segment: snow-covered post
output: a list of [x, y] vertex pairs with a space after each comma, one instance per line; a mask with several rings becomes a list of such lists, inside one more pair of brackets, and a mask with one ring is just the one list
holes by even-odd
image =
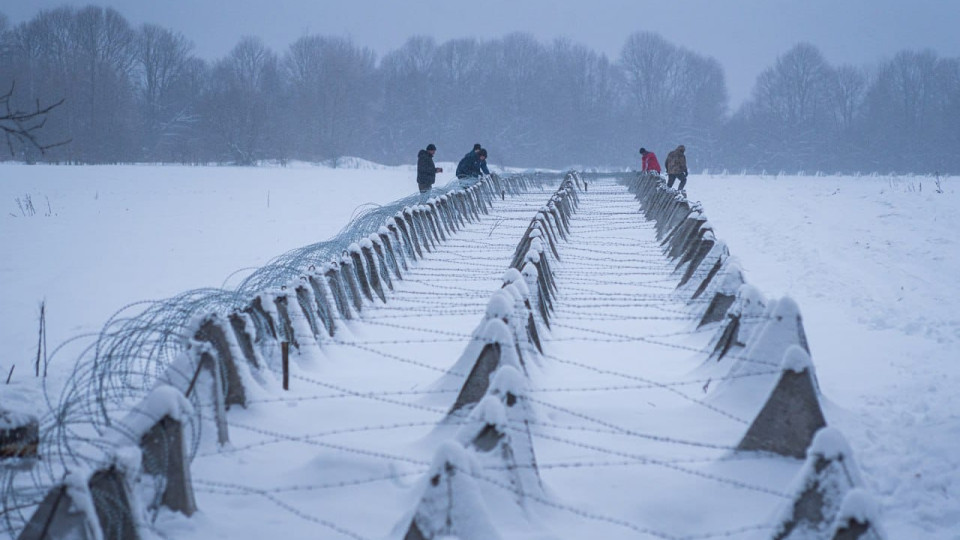
[[760, 451], [771, 452], [790, 457], [803, 458], [817, 431], [826, 426], [816, 389], [814, 368], [808, 353], [795, 344], [788, 348], [783, 357], [780, 378], [763, 407], [736, 448], [741, 451]]
[[862, 485], [858, 468], [854, 460], [849, 446], [842, 434], [836, 428], [826, 427], [817, 432], [806, 454], [806, 462], [794, 481], [792, 500], [781, 510], [773, 540], [804, 540], [810, 538], [836, 538], [835, 531], [847, 523], [836, 523], [843, 517], [841, 511], [846, 496], [854, 489]]

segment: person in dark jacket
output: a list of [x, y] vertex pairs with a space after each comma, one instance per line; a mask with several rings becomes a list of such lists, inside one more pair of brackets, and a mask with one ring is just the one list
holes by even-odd
[[482, 148], [478, 142], [471, 151], [467, 153], [459, 163], [456, 172], [457, 178], [462, 179], [470, 177], [478, 177], [484, 174], [490, 174], [486, 164], [486, 150]]
[[427, 145], [426, 149], [420, 150], [418, 154], [417, 181], [420, 193], [426, 193], [430, 191], [436, 179], [436, 174], [443, 170], [436, 167], [433, 158], [436, 151], [436, 146], [432, 143]]
[[680, 182], [678, 189], [683, 191], [687, 178], [688, 173], [685, 155], [685, 147], [680, 144], [677, 148], [669, 153], [666, 160], [666, 171], [668, 175], [668, 187], [672, 187], [675, 180], [679, 178]]
[[659, 175], [661, 172], [661, 168], [657, 158], [653, 152], [649, 151], [642, 147], [638, 150], [642, 157], [642, 172], [655, 172]]

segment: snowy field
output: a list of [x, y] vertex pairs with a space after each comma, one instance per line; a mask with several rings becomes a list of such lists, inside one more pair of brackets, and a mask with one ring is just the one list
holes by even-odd
[[[960, 340], [960, 253], [951, 225], [960, 207], [954, 177], [943, 181], [944, 193], [935, 193], [931, 179], [916, 177], [769, 177], [693, 175], [687, 187], [745, 270], [747, 280], [769, 297], [792, 296], [800, 305], [829, 420], [849, 438], [868, 489], [883, 505], [883, 524], [890, 538], [960, 539], [960, 460], [954, 448], [960, 441], [957, 351]], [[59, 167], [2, 164], [0, 168], [0, 305], [0, 377], [16, 364], [10, 385], [0, 386], [0, 404], [30, 412], [42, 412], [39, 386], [32, 375], [40, 300], [46, 300], [49, 349], [71, 337], [96, 331], [113, 312], [137, 300], [164, 298], [187, 289], [235, 284], [251, 269], [286, 251], [333, 236], [363, 204], [387, 202], [413, 192], [413, 167], [344, 169], [298, 165], [287, 168], [227, 168], [155, 166]], [[422, 411], [340, 400], [344, 410], [331, 410], [312, 385], [318, 379], [370, 392], [422, 388], [459, 357], [527, 222], [549, 193], [534, 193], [496, 206], [493, 221], [466, 231], [419, 267], [415, 278], [397, 291], [397, 307], [382, 306], [332, 346], [328, 358], [305, 360], [293, 380], [295, 398], [281, 400], [265, 389], [261, 406], [230, 414], [237, 426], [231, 452], [204, 446], [193, 466], [202, 514], [190, 521], [170, 516], [162, 524], [176, 538], [259, 537], [281, 529], [292, 539], [319, 525], [320, 537], [338, 537], [320, 522], [300, 520], [243, 490], [287, 486], [275, 496], [304, 513], [327, 509], [314, 517], [369, 538], [396, 537], [413, 505], [436, 440], [453, 434], [431, 428], [441, 402], [417, 401]], [[579, 362], [598, 362], [611, 372], [635, 369], [660, 381], [681, 381], [696, 369], [696, 358], [673, 351], [669, 364], [618, 365], [613, 358], [625, 347], [583, 340], [602, 331], [629, 335], [650, 306], [613, 301], [601, 311], [594, 297], [614, 296], [625, 287], [658, 287], [628, 268], [662, 271], [663, 261], [636, 256], [651, 231], [613, 187], [586, 193], [558, 272], [562, 303], [535, 386], [544, 392], [537, 448], [546, 491], [542, 497], [683, 537], [733, 529], [772, 520], [784, 490], [797, 466], [779, 461], [714, 463], [710, 474], [741, 479], [758, 489], [746, 491], [618, 464], [634, 452], [661, 455], [672, 450], [596, 432], [571, 446], [569, 409], [689, 440], [715, 439], [731, 445], [743, 427], [679, 405], [672, 394], [642, 396], [643, 411], [635, 416], [621, 406], [625, 393], [581, 390], [625, 385], [574, 369]], [[541, 538], [544, 528], [561, 537], [637, 537], [637, 529], [572, 518], [559, 509], [534, 507], [528, 516], [503, 514], [519, 538]], [[312, 442], [350, 427], [379, 423], [420, 429], [339, 435], [330, 442], [405, 455], [409, 460], [392, 467], [289, 440], [289, 432]], [[645, 335], [683, 335], [684, 344], [705, 345], [706, 336], [690, 332], [686, 321], [662, 317]], [[427, 363], [426, 372], [392, 369], [389, 384], [375, 377], [382, 352]], [[379, 487], [358, 486], [331, 494], [316, 487], [363, 477], [392, 479]], [[78, 344], [57, 354], [50, 366], [52, 387], [68, 372]], [[433, 316], [415, 309], [424, 301], [458, 294], [457, 308]], [[620, 268], [620, 283], [590, 275], [598, 252]], [[427, 345], [385, 343], [425, 332], [424, 325], [451, 335]], [[262, 521], [233, 519], [230, 510], [261, 511], [270, 507]], [[618, 450], [601, 460], [583, 441]], [[683, 449], [691, 464], [711, 457], [710, 453]], [[379, 512], [358, 513], [362, 501], [375, 501]], [[415, 315], [417, 329], [404, 328], [403, 313]], [[33, 201], [34, 216], [20, 209], [27, 195]], [[312, 430], [294, 418], [319, 418]]]

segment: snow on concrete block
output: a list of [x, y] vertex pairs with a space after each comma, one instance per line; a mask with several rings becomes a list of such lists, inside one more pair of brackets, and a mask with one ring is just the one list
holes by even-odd
[[199, 322], [193, 336], [194, 341], [210, 343], [216, 353], [218, 364], [224, 384], [224, 402], [226, 409], [235, 404], [245, 408], [247, 400], [243, 377], [240, 372], [246, 368], [246, 362], [238, 362], [242, 355], [240, 348], [228, 323], [219, 315], [213, 314], [203, 317]]
[[350, 304], [350, 297], [340, 271], [339, 265], [332, 262], [324, 273], [334, 301], [341, 318], [344, 320], [349, 320], [354, 318], [354, 314]]
[[718, 361], [722, 360], [734, 347], [745, 347], [746, 343], [756, 326], [762, 321], [767, 308], [767, 301], [758, 289], [748, 284], [743, 284], [737, 292], [736, 300], [727, 312], [727, 322], [722, 327], [710, 358], [714, 358]]
[[[372, 259], [376, 261], [376, 267], [378, 271], [378, 277], [381, 282], [386, 285], [389, 290], [393, 291], [394, 287], [392, 281], [390, 267], [390, 263], [385, 250], [382, 239], [376, 234], [371, 234], [368, 238], [370, 239], [373, 252]], [[371, 260], [369, 264], [374, 264]]]
[[[731, 374], [742, 375], [765, 371], [781, 362], [787, 350], [794, 345], [801, 347], [809, 355], [809, 351], [800, 313], [796, 302], [787, 296], [770, 305], [762, 318], [762, 324], [757, 326], [757, 332], [752, 332], [741, 324], [740, 335], [740, 343], [747, 343], [746, 351], [731, 369]], [[749, 334], [744, 336], [745, 333], [756, 333], [752, 338]], [[756, 317], [752, 311], [751, 316]]]
[[877, 503], [862, 489], [856, 488], [848, 492], [842, 503], [833, 528], [832, 540], [881, 540], [886, 537], [878, 525], [879, 512]]
[[121, 446], [131, 443], [139, 447], [139, 468], [146, 474], [162, 478], [159, 484], [164, 489], [159, 503], [175, 511], [182, 512], [189, 517], [196, 509], [191, 481], [184, 429], [184, 424], [194, 413], [193, 407], [180, 391], [172, 386], [160, 385], [155, 388], [121, 421], [115, 425], [116, 432], [111, 438]]
[[736, 449], [743, 451], [764, 451], [802, 459], [818, 430], [826, 426], [814, 383], [812, 362], [804, 350], [795, 345], [789, 348], [785, 354], [780, 378], [765, 404]]
[[131, 493], [128, 480], [125, 473], [121, 468], [114, 466], [96, 471], [92, 474], [88, 483], [90, 497], [93, 503], [100, 527], [103, 540], [136, 540], [140, 537], [138, 527], [138, 520], [133, 511], [134, 506], [131, 502]]
[[340, 278], [345, 285], [345, 289], [353, 307], [357, 313], [361, 313], [363, 308], [362, 294], [360, 290], [360, 286], [357, 279], [357, 275], [353, 267], [353, 263], [349, 256], [343, 256], [340, 261], [339, 270]]
[[38, 457], [39, 435], [39, 420], [34, 416], [0, 408], [0, 460]]
[[[386, 303], [386, 299], [381, 274], [377, 260], [374, 255], [373, 248], [373, 244], [370, 240], [364, 239], [361, 249], [363, 258], [366, 263], [368, 277], [370, 285], [377, 296], [382, 302]], [[362, 268], [362, 264], [358, 266]]]
[[817, 433], [807, 453], [807, 458], [792, 487], [793, 498], [781, 511], [773, 540], [787, 540], [828, 539], [836, 537], [833, 533], [841, 513], [842, 505], [848, 493], [861, 485], [859, 472], [846, 441], [840, 431], [826, 426]]
[[235, 338], [244, 358], [250, 367], [258, 371], [264, 364], [263, 360], [257, 349], [254, 345], [256, 338], [256, 330], [252, 319], [246, 313], [240, 312], [234, 312], [227, 316]]
[[362, 260], [361, 250], [357, 244], [352, 244], [350, 247], [357, 246], [357, 251], [350, 250], [349, 255], [351, 262], [351, 266], [355, 274], [356, 280], [360, 287], [361, 291], [368, 301], [374, 302], [373, 293], [371, 287], [371, 282], [368, 276]]
[[492, 525], [479, 488], [473, 478], [477, 474], [468, 454], [462, 446], [449, 441], [440, 447], [429, 470], [421, 498], [403, 540], [439, 540], [450, 537], [462, 540], [498, 540], [500, 536]]
[[62, 539], [81, 540], [98, 540], [102, 538], [97, 517], [87, 484], [87, 472], [75, 472], [67, 473], [63, 484], [55, 486], [49, 491], [17, 538], [17, 540], [58, 540]]
[[474, 362], [469, 374], [461, 389], [455, 402], [450, 411], [450, 415], [456, 414], [466, 407], [471, 407], [482, 399], [488, 389], [491, 376], [502, 364], [512, 366], [519, 370], [522, 369], [517, 354], [512, 331], [501, 319], [490, 319], [485, 322], [483, 328], [474, 334], [474, 339], [484, 346]]

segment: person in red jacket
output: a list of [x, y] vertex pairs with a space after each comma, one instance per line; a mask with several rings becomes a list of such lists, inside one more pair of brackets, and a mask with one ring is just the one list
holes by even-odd
[[661, 168], [656, 156], [653, 152], [649, 151], [644, 148], [640, 148], [639, 152], [642, 156], [642, 172], [655, 172], [659, 175], [661, 172]]

